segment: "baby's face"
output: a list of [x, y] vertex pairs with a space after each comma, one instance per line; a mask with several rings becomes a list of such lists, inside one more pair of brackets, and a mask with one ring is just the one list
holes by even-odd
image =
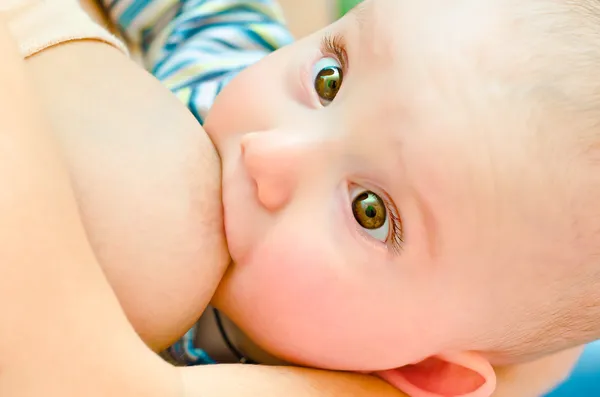
[[[502, 28], [502, 13], [475, 0], [449, 6], [443, 1], [369, 0], [349, 15], [323, 31], [276, 52], [239, 75], [221, 94], [205, 126], [222, 156], [226, 234], [234, 263], [214, 301], [260, 345], [288, 360], [318, 367], [355, 370], [380, 370], [415, 362], [433, 354], [461, 350], [493, 351], [510, 333], [537, 328], [531, 312], [561, 304], [555, 290], [557, 280], [565, 280], [564, 264], [573, 260], [573, 251], [564, 247], [572, 232], [572, 220], [565, 208], [570, 196], [561, 188], [567, 162], [554, 148], [557, 142], [530, 131], [537, 110], [518, 97], [507, 99], [512, 87], [505, 87], [502, 73], [496, 76], [488, 72], [507, 33]], [[535, 125], [542, 132], [544, 122]]]

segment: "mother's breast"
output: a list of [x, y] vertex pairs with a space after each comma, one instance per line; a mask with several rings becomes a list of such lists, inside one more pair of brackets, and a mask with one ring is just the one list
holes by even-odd
[[140, 335], [154, 349], [161, 349], [183, 334], [199, 316], [208, 303], [229, 261], [224, 236], [220, 192], [220, 162], [212, 144], [198, 123], [182, 104], [157, 81], [115, 49], [105, 44], [92, 42], [73, 42], [44, 51], [27, 61], [28, 68], [67, 159], [86, 230], [96, 254], [127, 315]]

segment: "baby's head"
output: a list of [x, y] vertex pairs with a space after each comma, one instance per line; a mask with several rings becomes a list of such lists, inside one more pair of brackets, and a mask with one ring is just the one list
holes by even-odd
[[[596, 212], [600, 172], [598, 151], [600, 111], [600, 4], [592, 0], [458, 0], [368, 0], [329, 28], [277, 52], [240, 74], [221, 94], [205, 125], [223, 160], [225, 221], [230, 251], [235, 262], [215, 302], [259, 344], [291, 361], [327, 368], [373, 371], [394, 368], [435, 356], [474, 370], [486, 379], [489, 364], [522, 361], [596, 337], [585, 316], [600, 322], [595, 281], [598, 229]], [[424, 366], [435, 369], [440, 362], [426, 361]]]

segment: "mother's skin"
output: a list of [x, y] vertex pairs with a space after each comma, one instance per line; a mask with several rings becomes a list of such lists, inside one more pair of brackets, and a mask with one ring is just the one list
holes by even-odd
[[135, 329], [153, 350], [165, 348], [186, 331], [200, 315], [209, 301], [229, 261], [223, 232], [220, 193], [220, 163], [214, 147], [195, 119], [179, 101], [155, 79], [113, 47], [100, 42], [82, 41], [56, 46], [29, 58], [26, 63], [66, 158], [86, 231], [99, 261]]

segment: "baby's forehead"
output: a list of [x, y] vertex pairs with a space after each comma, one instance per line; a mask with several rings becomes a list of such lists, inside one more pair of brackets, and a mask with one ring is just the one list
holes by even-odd
[[351, 73], [358, 73], [361, 80], [373, 80], [373, 84], [386, 86], [388, 94], [399, 93], [401, 97], [386, 95], [387, 100], [398, 103], [407, 98], [414, 98], [415, 93], [430, 89], [453, 91], [475, 82], [481, 86], [477, 80], [501, 66], [501, 53], [508, 50], [509, 36], [508, 17], [501, 12], [500, 1], [489, 1], [467, 0], [454, 2], [427, 0], [371, 0], [363, 3], [352, 15], [359, 33], [352, 36], [354, 42], [350, 43], [350, 52], [358, 55], [351, 58]]
[[600, 3], [594, 0], [531, 0], [524, 2], [520, 0], [460, 0], [456, 1], [432, 0], [367, 0], [360, 5], [353, 14], [358, 23], [360, 34], [358, 39], [365, 62], [371, 64], [371, 68], [379, 66], [387, 66], [405, 74], [413, 68], [423, 69], [467, 67], [485, 72], [503, 70], [514, 75], [522, 69], [541, 68], [552, 69], [564, 64], [589, 61], [590, 55], [596, 58], [600, 48]]
[[[462, 0], [449, 2], [442, 0], [367, 0], [352, 13], [360, 34], [354, 35], [351, 47], [357, 47], [358, 59], [351, 59], [351, 73], [355, 72], [360, 80], [368, 81], [374, 92], [386, 92], [379, 99], [368, 103], [368, 107], [385, 109], [388, 113], [395, 109], [416, 107], [422, 98], [429, 108], [432, 100], [457, 104], [464, 103], [471, 105], [485, 103], [487, 99], [504, 99], [514, 103], [520, 99], [538, 103], [555, 101], [558, 108], [568, 102], [579, 103], [585, 92], [574, 92], [573, 88], [582, 85], [582, 66], [594, 64], [600, 53], [600, 24], [590, 23], [598, 20], [600, 6], [590, 10], [577, 2], [546, 0], [532, 0], [525, 2], [514, 0]], [[594, 81], [594, 68], [587, 68], [589, 81]], [[580, 38], [593, 37], [591, 41]], [[569, 71], [578, 70], [578, 75]]]
[[464, 50], [492, 42], [508, 30], [510, 13], [507, 4], [508, 0], [489, 1], [467, 0], [449, 2], [436, 0], [367, 0], [350, 13], [356, 20], [359, 27], [361, 45], [374, 56], [389, 56], [388, 61], [399, 61], [409, 59], [414, 55], [425, 53], [434, 56], [457, 50]]
[[[473, 106], [481, 104], [486, 91], [497, 96], [502, 87], [498, 82], [498, 71], [501, 61], [502, 47], [508, 43], [508, 17], [499, 11], [501, 1], [466, 0], [455, 2], [428, 0], [367, 0], [351, 14], [358, 34], [351, 34], [349, 42], [350, 64], [349, 83], [352, 87], [351, 95], [362, 98], [357, 103], [365, 115], [372, 113], [371, 119], [380, 126], [384, 121], [389, 129], [398, 128], [398, 124], [412, 117], [429, 119], [443, 107], [447, 110], [452, 106], [462, 106], [462, 112], [467, 105], [473, 112]], [[360, 81], [360, 88], [355, 88], [355, 81]]]

